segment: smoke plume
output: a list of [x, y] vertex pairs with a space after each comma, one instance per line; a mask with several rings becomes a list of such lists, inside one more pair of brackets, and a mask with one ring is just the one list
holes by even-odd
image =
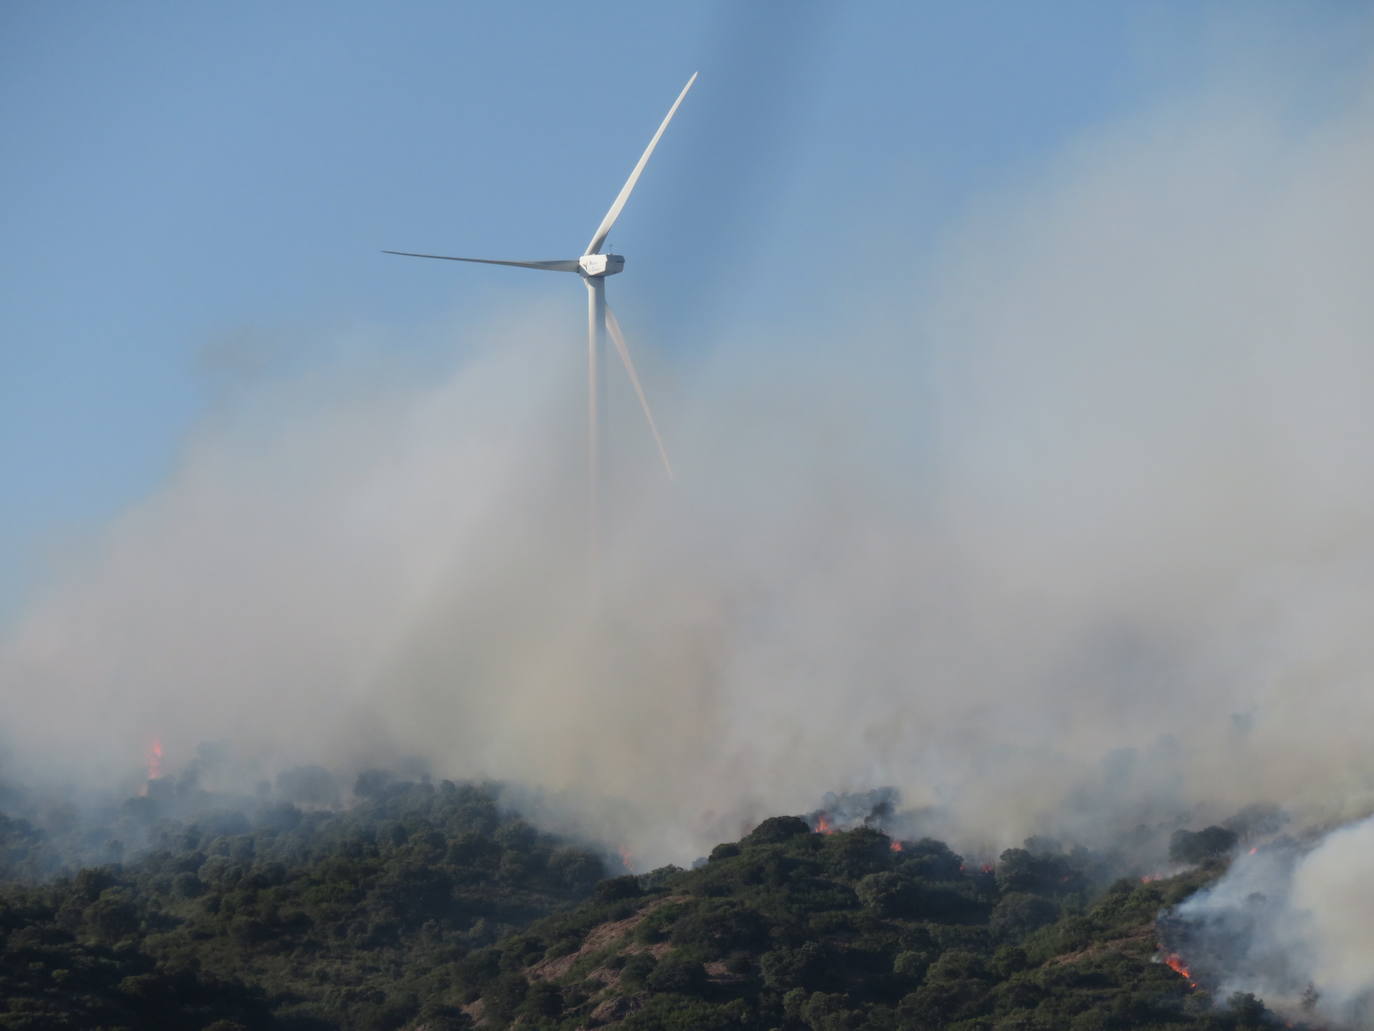
[[[205, 742], [227, 742], [248, 779], [311, 763], [347, 771], [419, 756], [441, 777], [497, 776], [536, 787], [549, 808], [624, 843], [644, 863], [688, 860], [768, 814], [811, 811], [825, 793], [892, 785], [952, 838], [993, 848], [1042, 832], [1094, 843], [1122, 829], [1206, 820], [1264, 799], [1316, 820], [1367, 812], [1373, 802], [1370, 600], [1374, 469], [1374, 292], [1368, 288], [1368, 241], [1374, 237], [1374, 134], [1368, 77], [1293, 125], [1269, 89], [1229, 77], [1084, 135], [982, 199], [889, 295], [865, 291], [861, 262], [903, 261], [852, 238], [817, 242], [816, 254], [864, 255], [832, 290], [853, 316], [827, 325], [792, 317], [781, 293], [773, 320], [702, 343], [702, 357], [656, 365], [628, 319], [680, 478], [666, 482], [629, 400], [613, 406], [614, 457], [598, 603], [589, 603], [584, 534], [577, 292], [551, 309], [453, 322], [454, 362], [441, 377], [379, 373], [405, 340], [381, 330], [364, 357], [241, 390], [205, 419], [167, 483], [73, 553], [0, 642], [5, 775], [137, 784], [152, 739], [171, 775]], [[1334, 995], [1360, 991], [1334, 952], [1342, 931], [1323, 923], [1312, 953]]]
[[1288, 841], [1237, 858], [1224, 878], [1180, 905], [1169, 920], [1191, 966], [1215, 980], [1220, 998], [1235, 992], [1252, 992], [1286, 1018], [1324, 1026], [1364, 1028], [1374, 1019], [1374, 900], [1367, 888], [1369, 857], [1374, 846], [1374, 818], [1336, 829], [1304, 847]]

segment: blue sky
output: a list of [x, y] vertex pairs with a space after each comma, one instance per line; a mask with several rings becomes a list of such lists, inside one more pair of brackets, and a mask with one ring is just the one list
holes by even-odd
[[[826, 244], [868, 231], [883, 254], [903, 247], [918, 266], [943, 228], [988, 192], [1026, 175], [1078, 134], [1171, 91], [1186, 91], [1236, 8], [1190, 4], [857, 3], [527, 4], [423, 3], [59, 4], [14, 0], [0, 9], [0, 118], [8, 158], [0, 166], [0, 469], [0, 617], [10, 616], [70, 540], [106, 522], [161, 481], [237, 359], [266, 377], [328, 359], [329, 341], [372, 326], [390, 343], [455, 312], [491, 310], [518, 297], [565, 298], [574, 319], [583, 299], [560, 278], [383, 257], [380, 247], [524, 259], [576, 256], [680, 85], [694, 69], [702, 75], [611, 239], [630, 264], [615, 296], [624, 321], [684, 365], [723, 320], [762, 321], [782, 307], [827, 318], [827, 261], [881, 285], [889, 274], [853, 253], [832, 258]], [[1369, 26], [1345, 5], [1309, 5], [1298, 18], [1247, 9], [1246, 32], [1311, 34], [1317, 46], [1367, 47]], [[398, 364], [438, 359], [435, 335], [419, 333]]]

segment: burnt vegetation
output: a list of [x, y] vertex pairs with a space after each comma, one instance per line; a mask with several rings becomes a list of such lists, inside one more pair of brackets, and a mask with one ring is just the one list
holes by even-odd
[[[966, 860], [936, 839], [897, 841], [873, 826], [817, 834], [814, 818], [769, 818], [739, 841], [720, 844], [697, 867], [611, 877], [598, 852], [542, 833], [502, 806], [496, 786], [400, 781], [374, 771], [355, 783], [356, 805], [340, 810], [328, 778], [306, 771], [287, 779], [300, 804], [263, 801], [254, 808], [172, 817], [147, 798], [97, 832], [67, 821], [0, 816], [0, 1028], [341, 1029], [577, 1028], [880, 1031], [903, 1029], [1238, 1029], [1277, 1026], [1261, 1002], [1247, 995], [1221, 1004], [1160, 958], [1158, 916], [1219, 873], [1234, 839], [1209, 828], [1174, 843], [1203, 864], [1172, 879], [1111, 879], [1105, 857], [1036, 839], [982, 862]], [[132, 859], [115, 860], [109, 843], [137, 821], [148, 847]]]

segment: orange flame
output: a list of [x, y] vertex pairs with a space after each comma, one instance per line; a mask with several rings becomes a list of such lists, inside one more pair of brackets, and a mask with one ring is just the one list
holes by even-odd
[[833, 834], [835, 831], [825, 814], [822, 814], [817, 817], [817, 821], [815, 829], [816, 832], [825, 835]]
[[899, 853], [903, 851], [903, 846], [901, 842], [895, 839], [890, 842], [890, 850], [895, 853]]
[[1188, 980], [1191, 988], [1198, 988], [1197, 982], [1193, 980], [1193, 976], [1183, 960], [1182, 957], [1175, 953], [1170, 953], [1165, 955], [1164, 962], [1171, 970]]
[[634, 858], [632, 854], [626, 846], [622, 845], [617, 848], [617, 852], [626, 870], [633, 871]]
[[147, 779], [151, 781], [160, 778], [162, 774], [161, 764], [164, 752], [160, 740], [154, 739], [149, 748], [146, 759]]

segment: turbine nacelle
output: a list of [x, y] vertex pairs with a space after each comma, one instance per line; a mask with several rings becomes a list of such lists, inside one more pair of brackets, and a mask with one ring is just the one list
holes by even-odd
[[589, 253], [581, 257], [578, 261], [579, 274], [586, 278], [601, 278], [622, 272], [625, 264], [625, 259], [622, 255]]

